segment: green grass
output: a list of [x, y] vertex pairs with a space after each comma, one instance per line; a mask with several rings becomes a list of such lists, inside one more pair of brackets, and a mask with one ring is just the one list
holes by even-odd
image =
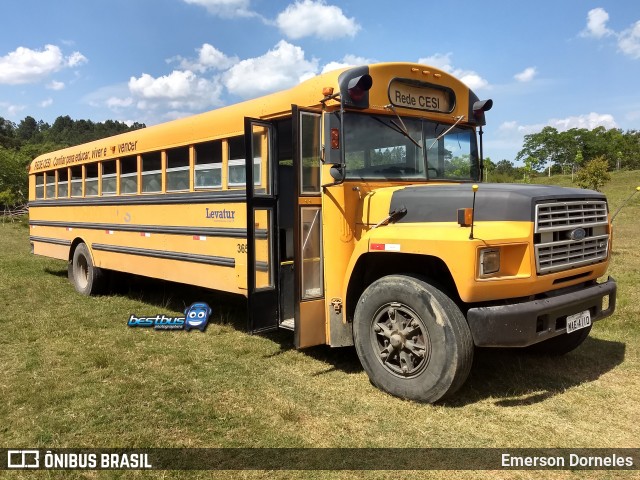
[[[193, 288], [149, 280], [136, 280], [125, 294], [89, 298], [78, 295], [66, 278], [66, 263], [29, 254], [28, 230], [23, 222], [0, 225], [0, 302], [5, 313], [0, 320], [0, 446], [53, 448], [104, 447], [567, 447], [639, 447], [640, 365], [640, 254], [638, 249], [640, 193], [616, 220], [613, 258], [610, 272], [619, 282], [618, 310], [614, 316], [595, 325], [591, 336], [580, 349], [562, 358], [533, 357], [514, 350], [478, 350], [469, 380], [450, 403], [435, 406], [412, 403], [389, 396], [371, 386], [352, 348], [315, 347], [301, 352], [293, 349], [291, 336], [285, 333], [254, 337], [243, 332], [246, 315], [242, 301]], [[297, 478], [540, 478], [540, 472], [256, 472], [30, 472], [29, 478]], [[214, 307], [214, 318], [205, 332], [161, 332], [129, 328], [126, 324], [130, 314], [178, 313], [194, 300], [206, 300]], [[614, 173], [612, 182], [604, 189], [614, 210], [640, 182], [640, 172]], [[633, 478], [633, 472], [547, 472], [545, 478]], [[21, 478], [20, 474], [3, 472], [0, 477]], [[551, 177], [566, 185], [567, 178]]]

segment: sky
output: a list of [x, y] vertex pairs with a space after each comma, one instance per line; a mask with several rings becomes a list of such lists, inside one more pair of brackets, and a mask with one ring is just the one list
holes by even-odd
[[0, 35], [0, 116], [17, 123], [28, 115], [51, 124], [60, 115], [96, 121], [114, 120], [155, 124], [224, 106], [290, 87], [314, 75], [343, 66], [392, 61], [418, 62], [438, 67], [462, 79], [481, 99], [492, 98], [495, 104], [486, 117], [484, 153], [494, 161], [514, 159], [521, 148], [524, 135], [537, 132], [549, 124], [559, 130], [600, 127], [640, 130], [640, 5], [637, 0], [540, 0], [519, 3], [512, 0], [457, 1], [301, 0], [3, 0]]

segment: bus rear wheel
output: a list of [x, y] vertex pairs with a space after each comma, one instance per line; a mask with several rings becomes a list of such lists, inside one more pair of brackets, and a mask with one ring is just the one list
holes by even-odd
[[103, 292], [106, 281], [106, 271], [94, 266], [89, 250], [85, 243], [80, 243], [74, 251], [73, 256], [68, 268], [68, 275], [76, 290], [80, 293], [86, 295], [93, 295]]
[[359, 358], [372, 383], [379, 388], [395, 396], [412, 400], [431, 403], [441, 400], [454, 393], [465, 381], [469, 373], [473, 358], [473, 341], [465, 318], [453, 301], [439, 289], [422, 279], [406, 275], [390, 275], [376, 280], [363, 293], [356, 307], [354, 322], [354, 341]]

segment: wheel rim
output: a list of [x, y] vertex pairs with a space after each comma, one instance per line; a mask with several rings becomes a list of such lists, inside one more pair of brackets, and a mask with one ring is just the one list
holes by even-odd
[[78, 286], [82, 289], [86, 287], [88, 283], [89, 271], [87, 260], [84, 255], [79, 255], [76, 261], [74, 276]]
[[371, 326], [371, 340], [378, 359], [384, 368], [393, 374], [405, 378], [409, 378], [417, 376], [425, 369], [429, 362], [431, 351], [430, 340], [426, 326], [420, 316], [408, 306], [393, 301], [381, 307], [374, 316]]

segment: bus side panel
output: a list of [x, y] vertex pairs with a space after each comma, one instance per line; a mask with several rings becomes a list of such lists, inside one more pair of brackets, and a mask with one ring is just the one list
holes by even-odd
[[246, 295], [246, 204], [242, 202], [212, 203], [101, 205], [87, 205], [44, 207], [33, 207], [30, 214], [30, 232], [34, 246], [34, 253], [68, 260], [70, 243], [79, 238], [89, 246], [96, 267], [131, 273]]
[[60, 245], [43, 242], [32, 239], [33, 247], [33, 254], [57, 259], [64, 260], [68, 260], [69, 250], [69, 246], [65, 245]]

